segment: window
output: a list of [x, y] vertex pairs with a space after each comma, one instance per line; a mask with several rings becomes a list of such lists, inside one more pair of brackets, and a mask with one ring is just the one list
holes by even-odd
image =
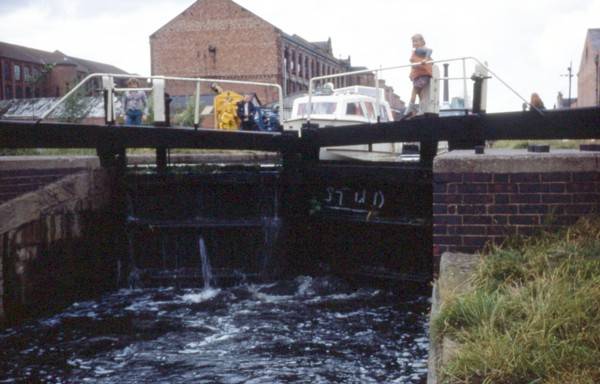
[[388, 116], [388, 112], [387, 108], [383, 105], [380, 105], [380, 121], [383, 122], [387, 122], [389, 121]]
[[19, 86], [17, 86], [16, 89], [16, 98], [19, 99], [23, 98], [23, 91], [21, 87]]
[[11, 73], [10, 66], [8, 63], [4, 63], [3, 68], [4, 69], [3, 73], [3, 77], [5, 81], [7, 81], [11, 80]]
[[24, 67], [23, 68], [24, 80], [27, 82], [31, 81], [31, 75], [30, 68], [26, 66]]
[[346, 109], [346, 115], [360, 116], [364, 116], [365, 115], [363, 110], [359, 102], [351, 102], [347, 104]]
[[365, 102], [365, 105], [369, 119], [371, 119], [375, 120], [376, 118], [375, 113], [375, 109], [372, 103], [370, 102]]
[[5, 99], [12, 99], [13, 97], [12, 91], [12, 87], [10, 85], [6, 85], [8, 86], [5, 86]]
[[[311, 103], [311, 114], [334, 114], [336, 110], [337, 103], [333, 102], [320, 102], [316, 103]], [[298, 105], [298, 113], [297, 111], [298, 116], [302, 116], [307, 114], [308, 108], [308, 103], [302, 103]]]
[[15, 81], [20, 81], [21, 79], [21, 67], [18, 65], [14, 65], [14, 77]]
[[34, 90], [34, 96], [35, 98], [39, 98], [40, 96], [40, 89], [36, 87]]
[[34, 67], [32, 70], [32, 80], [33, 82], [37, 82], [41, 75], [39, 69]]
[[28, 99], [32, 97], [31, 87], [30, 89], [30, 87], [26, 87], [25, 90], [25, 98], [29, 98]]

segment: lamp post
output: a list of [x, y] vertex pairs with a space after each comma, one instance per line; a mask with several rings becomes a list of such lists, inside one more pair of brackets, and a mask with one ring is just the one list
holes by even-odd
[[567, 68], [568, 74], [565, 74], [561, 75], [561, 76], [570, 78], [569, 79], [569, 83], [568, 100], [568, 107], [571, 108], [572, 101], [571, 98], [571, 81], [573, 76], [572, 71], [572, 62], [571, 60], [569, 67]]

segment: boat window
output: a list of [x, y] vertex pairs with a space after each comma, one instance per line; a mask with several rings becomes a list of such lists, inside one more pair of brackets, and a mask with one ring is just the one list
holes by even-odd
[[389, 116], [387, 108], [383, 105], [381, 105], [380, 108], [380, 122], [388, 122], [389, 120]]
[[[336, 109], [336, 102], [318, 102], [316, 103], [312, 103], [311, 114], [334, 114]], [[297, 115], [302, 116], [307, 114], [308, 110], [308, 103], [299, 103], [298, 108]]]
[[346, 109], [346, 115], [354, 115], [363, 116], [365, 115], [363, 110], [359, 102], [351, 102], [347, 104]]
[[369, 119], [375, 120], [376, 118], [375, 113], [375, 109], [372, 102], [365, 102], [365, 105], [366, 109]]

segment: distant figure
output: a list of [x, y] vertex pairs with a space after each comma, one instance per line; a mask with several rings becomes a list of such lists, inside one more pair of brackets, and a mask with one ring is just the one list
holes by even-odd
[[416, 34], [412, 38], [413, 51], [409, 61], [413, 64], [418, 64], [412, 66], [409, 78], [413, 83], [413, 87], [409, 105], [407, 109], [407, 117], [411, 117], [417, 114], [416, 100], [416, 96], [419, 96], [419, 103], [422, 103], [422, 99], [423, 89], [428, 86], [433, 75], [433, 68], [432, 64], [426, 62], [432, 60], [431, 56], [432, 50], [426, 47], [426, 42], [421, 34]]
[[250, 131], [255, 129], [255, 124], [254, 117], [256, 109], [252, 102], [252, 95], [245, 95], [244, 100], [237, 103], [237, 114], [241, 121], [242, 125], [242, 130]]
[[531, 95], [530, 104], [531, 106], [536, 108], [540, 110], [545, 110], [545, 107], [543, 102], [540, 97], [537, 93], [532, 93]]
[[[142, 121], [145, 116], [145, 111], [147, 107], [147, 100], [145, 92], [137, 90], [131, 90], [124, 93], [122, 101], [123, 108], [125, 115], [125, 121], [126, 125], [141, 125]], [[127, 81], [128, 88], [139, 88], [139, 83], [137, 79], [132, 78]]]

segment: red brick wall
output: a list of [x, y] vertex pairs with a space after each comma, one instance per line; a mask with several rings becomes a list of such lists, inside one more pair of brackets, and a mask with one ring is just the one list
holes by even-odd
[[519, 173], [440, 173], [434, 174], [434, 256], [438, 256], [445, 251], [474, 253], [482, 249], [488, 241], [499, 243], [511, 235], [530, 235], [543, 228], [551, 228], [573, 224], [581, 217], [588, 214], [600, 212], [600, 170], [593, 172], [541, 172]]
[[[66, 93], [78, 83], [77, 78], [76, 80], [77, 74], [76, 66], [72, 64], [61, 64], [54, 66], [50, 74], [49, 81], [49, 85], [48, 90], [49, 96], [62, 96]], [[55, 92], [58, 88], [58, 94]]]
[[[228, 79], [247, 80], [278, 83], [280, 48], [277, 29], [273, 26], [245, 9], [230, 1], [216, 0], [198, 1], [160, 29], [150, 37], [152, 68], [152, 74], [188, 77], [216, 77]], [[168, 84], [168, 91], [175, 95], [192, 93], [195, 87], [173, 82]], [[228, 89], [244, 92], [248, 89], [237, 89], [233, 86], [223, 87]]]

